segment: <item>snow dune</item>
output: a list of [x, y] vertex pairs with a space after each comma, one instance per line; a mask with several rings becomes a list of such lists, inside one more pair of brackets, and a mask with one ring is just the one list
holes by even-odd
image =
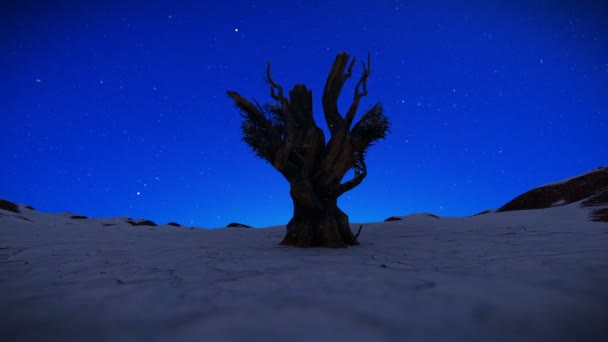
[[589, 210], [575, 203], [555, 208], [487, 214], [465, 218], [410, 215], [399, 221], [364, 224], [358, 246], [345, 249], [300, 248], [279, 246], [285, 227], [254, 229], [232, 228], [207, 230], [168, 226], [132, 226], [123, 219], [72, 219], [70, 214], [48, 214], [20, 207], [21, 214], [0, 210], [0, 330], [3, 341], [51, 340], [105, 341], [126, 340], [218, 340], [369, 341], [596, 341], [608, 341], [608, 224], [588, 221]]

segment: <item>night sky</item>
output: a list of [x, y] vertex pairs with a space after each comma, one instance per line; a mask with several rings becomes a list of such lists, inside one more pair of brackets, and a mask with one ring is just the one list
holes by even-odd
[[[301, 82], [313, 89], [316, 123], [327, 132], [320, 103], [324, 82], [336, 54], [345, 51], [361, 60], [371, 53], [372, 71], [360, 112], [381, 101], [392, 124], [390, 136], [368, 150], [368, 176], [360, 186], [342, 196], [339, 204], [353, 222], [380, 221], [390, 216], [428, 211], [443, 216], [464, 216], [500, 206], [527, 190], [608, 164], [608, 3], [604, 1], [269, 1], [2, 1], [0, 11], [0, 197], [45, 211], [70, 211], [93, 217], [127, 216], [201, 227], [220, 227], [234, 221], [259, 227], [287, 223], [293, 213], [288, 184], [266, 161], [256, 158], [241, 138], [239, 113], [225, 94], [230, 89], [261, 102], [270, 101], [268, 85], [264, 82], [265, 64], [271, 59], [274, 80], [287, 88]], [[353, 88], [362, 70], [359, 62], [341, 97], [342, 113], [351, 101]]]

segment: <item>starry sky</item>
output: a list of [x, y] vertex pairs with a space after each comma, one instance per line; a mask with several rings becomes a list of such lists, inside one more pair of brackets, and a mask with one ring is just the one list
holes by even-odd
[[[390, 216], [428, 211], [443, 216], [464, 216], [500, 206], [527, 190], [608, 164], [608, 8], [606, 1], [407, 1], [401, 0], [351, 1], [37, 1], [0, 1], [0, 159], [0, 197], [50, 212], [69, 211], [93, 217], [127, 216], [201, 227], [220, 227], [234, 221], [260, 227], [287, 223], [293, 213], [288, 184], [266, 161], [256, 158], [241, 138], [239, 113], [225, 94], [228, 89], [262, 102], [269, 101], [269, 87], [264, 81], [266, 63], [271, 59], [273, 78], [287, 89], [300, 82], [313, 89], [316, 123], [327, 131], [320, 104], [325, 79], [336, 54], [345, 51], [361, 60], [370, 52], [372, 69], [361, 111], [381, 101], [392, 124], [390, 135], [368, 151], [368, 176], [359, 187], [341, 196], [339, 204], [353, 222], [380, 221]], [[349, 105], [361, 68], [359, 63], [339, 102], [342, 109]]]

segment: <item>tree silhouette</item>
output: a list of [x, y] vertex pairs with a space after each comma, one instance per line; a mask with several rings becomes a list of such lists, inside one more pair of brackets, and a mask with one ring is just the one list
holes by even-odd
[[[348, 216], [338, 208], [337, 201], [341, 195], [359, 185], [367, 175], [365, 160], [367, 150], [377, 141], [384, 138], [389, 130], [390, 124], [384, 113], [382, 105], [378, 103], [365, 112], [357, 123], [352, 126], [361, 98], [367, 95], [367, 80], [370, 74], [370, 58], [368, 53], [367, 63], [363, 63], [363, 72], [356, 85], [352, 103], [343, 117], [338, 110], [338, 98], [346, 80], [351, 77], [355, 59], [350, 60], [348, 53], [340, 53], [336, 57], [325, 83], [322, 101], [325, 119], [331, 136], [327, 143], [323, 132], [316, 124], [313, 118], [312, 93], [303, 84], [296, 84], [287, 98], [282, 87], [271, 78], [270, 61], [265, 72], [270, 88], [270, 96], [275, 102], [261, 105], [256, 101], [251, 102], [234, 91], [227, 92], [241, 113], [243, 138], [257, 156], [263, 158], [282, 174], [289, 183], [294, 210], [293, 216], [287, 226], [287, 233], [280, 244], [307, 247], [319, 246], [328, 247], [345, 247], [359, 244], [350, 229]], [[352, 179], [341, 182], [349, 170], [354, 170]]]

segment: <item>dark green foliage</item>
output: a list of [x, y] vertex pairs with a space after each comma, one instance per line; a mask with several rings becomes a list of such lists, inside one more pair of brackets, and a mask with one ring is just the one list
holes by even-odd
[[390, 123], [388, 119], [384, 114], [384, 110], [381, 104], [379, 102], [371, 108], [353, 128], [351, 134], [354, 146], [356, 146], [356, 150], [362, 151], [363, 156], [366, 153], [368, 148], [378, 141], [385, 138], [390, 131]]
[[[238, 103], [237, 106], [241, 111], [241, 116], [243, 120], [241, 124], [241, 128], [243, 135], [242, 139], [250, 147], [257, 157], [263, 158], [267, 161], [271, 159], [272, 150], [271, 135], [269, 131], [268, 133], [262, 122], [257, 121], [255, 117], [247, 114], [247, 112], [242, 108], [238, 107]], [[269, 121], [274, 128], [280, 135], [282, 139], [285, 135], [285, 120], [279, 105], [275, 104], [267, 103], [262, 106], [256, 102], [257, 108], [258, 111], [263, 114], [264, 118]]]
[[261, 109], [262, 112], [276, 130], [278, 131], [282, 138], [284, 138], [286, 131], [286, 126], [285, 119], [280, 106], [278, 103], [266, 103]]
[[256, 156], [264, 159], [269, 160], [271, 157], [272, 146], [270, 137], [265, 130], [264, 127], [249, 118], [244, 116], [244, 119], [241, 125], [241, 129], [243, 134], [242, 140], [252, 149]]

